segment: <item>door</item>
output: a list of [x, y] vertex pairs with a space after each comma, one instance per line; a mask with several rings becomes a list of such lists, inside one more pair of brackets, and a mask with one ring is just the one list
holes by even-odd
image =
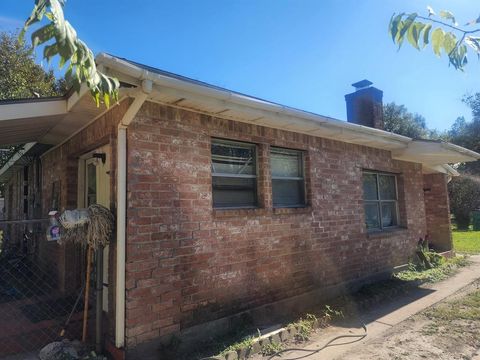
[[[81, 207], [87, 207], [93, 204], [98, 204], [110, 209], [110, 147], [106, 145], [81, 157], [79, 167], [79, 174], [83, 174], [83, 181], [79, 181], [80, 186], [79, 197], [79, 202]], [[108, 276], [109, 262], [109, 246], [107, 245], [103, 251], [103, 281], [104, 285], [102, 302], [104, 311], [108, 311], [108, 286], [109, 280]]]

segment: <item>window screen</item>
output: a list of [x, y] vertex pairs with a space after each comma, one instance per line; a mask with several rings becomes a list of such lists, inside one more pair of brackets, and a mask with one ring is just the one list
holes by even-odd
[[304, 167], [303, 162], [303, 152], [301, 151], [272, 147], [270, 154], [273, 206], [276, 207], [300, 207], [306, 205], [305, 196]]
[[257, 181], [256, 158], [256, 146], [253, 144], [214, 139], [213, 138], [211, 148], [212, 187], [213, 197], [213, 206], [217, 208], [232, 208], [253, 207], [257, 206]]
[[382, 229], [398, 225], [398, 212], [397, 185], [396, 175], [390, 174], [386, 174], [371, 172], [363, 172], [363, 183], [364, 205], [366, 226], [368, 230]]

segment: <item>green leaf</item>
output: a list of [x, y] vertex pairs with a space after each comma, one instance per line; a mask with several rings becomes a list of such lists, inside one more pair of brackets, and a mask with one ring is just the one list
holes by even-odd
[[48, 41], [54, 37], [55, 33], [55, 27], [53, 23], [46, 25], [37, 30], [32, 33], [31, 37], [32, 45], [34, 48]]
[[62, 68], [68, 63], [68, 68], [66, 71], [66, 75], [71, 83], [74, 90], [79, 93], [82, 83], [86, 83], [98, 107], [99, 106], [101, 97], [107, 107], [111, 105], [111, 99], [118, 100], [118, 90], [120, 86], [118, 80], [101, 73], [96, 67], [93, 53], [84, 42], [79, 39], [75, 30], [71, 24], [65, 20], [63, 9], [66, 0], [35, 0], [35, 4], [30, 16], [25, 22], [24, 27], [20, 35], [20, 41], [30, 26], [40, 21], [45, 17], [50, 23], [33, 32], [32, 37], [32, 45], [35, 47], [50, 40], [55, 40], [50, 44], [45, 46], [43, 50], [43, 57], [48, 61], [55, 56], [59, 56], [59, 67]]
[[24, 27], [20, 34], [20, 36], [22, 39], [25, 33], [28, 29], [28, 27], [37, 22], [41, 21], [49, 5], [49, 1], [47, 0], [37, 0], [35, 5], [30, 16], [25, 22]]
[[110, 97], [108, 93], [104, 93], [104, 102], [107, 108], [110, 106]]
[[454, 14], [449, 11], [443, 10], [441, 11], [440, 11], [439, 15], [443, 18], [447, 20], [451, 20], [454, 25], [456, 25], [456, 20]]
[[67, 59], [61, 56], [60, 57], [59, 64], [59, 68], [62, 69], [67, 61], [68, 61]]
[[412, 25], [417, 16], [418, 16], [417, 13], [411, 13], [406, 19], [403, 24], [403, 26], [400, 31], [397, 39], [396, 40], [399, 46], [399, 48], [401, 47], [404, 37], [404, 36]]
[[59, 53], [58, 46], [55, 42], [54, 44], [45, 46], [44, 49], [43, 54], [44, 58], [48, 61], [50, 61], [51, 58], [55, 56]]
[[457, 42], [456, 38], [454, 34], [450, 32], [449, 32], [444, 35], [443, 46], [445, 50], [446, 54], [450, 54], [456, 47]]
[[423, 47], [424, 47], [429, 44], [429, 38], [430, 30], [432, 29], [432, 25], [431, 24], [427, 24], [424, 29], [423, 38]]
[[450, 64], [454, 66], [456, 70], [463, 70], [464, 66], [466, 65], [468, 61], [467, 56], [467, 48], [465, 44], [460, 44], [462, 45], [456, 45], [454, 49], [450, 52], [449, 57]]
[[413, 24], [413, 25], [409, 27], [407, 34], [407, 39], [411, 45], [417, 49], [419, 49], [418, 43], [419, 35], [419, 30], [416, 25], [417, 24]]
[[480, 37], [468, 36], [465, 39], [465, 43], [472, 49], [480, 56]]
[[399, 31], [399, 26], [404, 15], [404, 13], [402, 13], [396, 16], [393, 13], [389, 26], [389, 31], [392, 37], [393, 42], [395, 43], [397, 35]]
[[443, 46], [443, 43], [445, 35], [444, 31], [440, 28], [436, 28], [432, 33], [432, 39], [431, 37], [433, 52], [438, 56], [442, 55], [441, 54], [441, 50]]

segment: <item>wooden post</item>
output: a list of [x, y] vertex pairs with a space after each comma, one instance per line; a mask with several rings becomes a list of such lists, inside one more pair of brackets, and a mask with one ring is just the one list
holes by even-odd
[[102, 325], [103, 305], [103, 246], [99, 246], [96, 252], [96, 309], [96, 353], [102, 353], [103, 341], [103, 329]]
[[87, 257], [86, 276], [84, 305], [83, 324], [82, 342], [86, 342], [87, 333], [88, 319], [89, 296], [90, 284], [91, 267], [93, 248], [89, 245], [88, 244]]

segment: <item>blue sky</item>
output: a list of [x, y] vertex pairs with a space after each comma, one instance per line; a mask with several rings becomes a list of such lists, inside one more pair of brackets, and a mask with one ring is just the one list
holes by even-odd
[[[341, 119], [346, 119], [344, 95], [352, 90], [351, 83], [367, 78], [384, 91], [384, 101], [404, 104], [409, 110], [424, 115], [430, 128], [446, 129], [461, 115], [471, 119], [470, 110], [460, 102], [465, 93], [480, 91], [480, 63], [473, 55], [465, 73], [454, 71], [445, 57], [438, 59], [428, 47], [421, 53], [407, 45], [398, 52], [387, 33], [387, 25], [393, 12], [414, 11], [426, 13], [427, 4], [437, 10], [450, 9], [462, 23], [477, 17], [480, 10], [473, 0], [402, 0], [180, 0], [170, 1], [144, 0], [136, 2], [124, 0], [68, 0], [65, 9], [66, 16], [76, 29], [80, 37], [97, 53], [102, 51], [272, 101]], [[34, 0], [3, 1], [0, 11], [0, 30], [12, 30], [21, 25], [33, 6]]]

